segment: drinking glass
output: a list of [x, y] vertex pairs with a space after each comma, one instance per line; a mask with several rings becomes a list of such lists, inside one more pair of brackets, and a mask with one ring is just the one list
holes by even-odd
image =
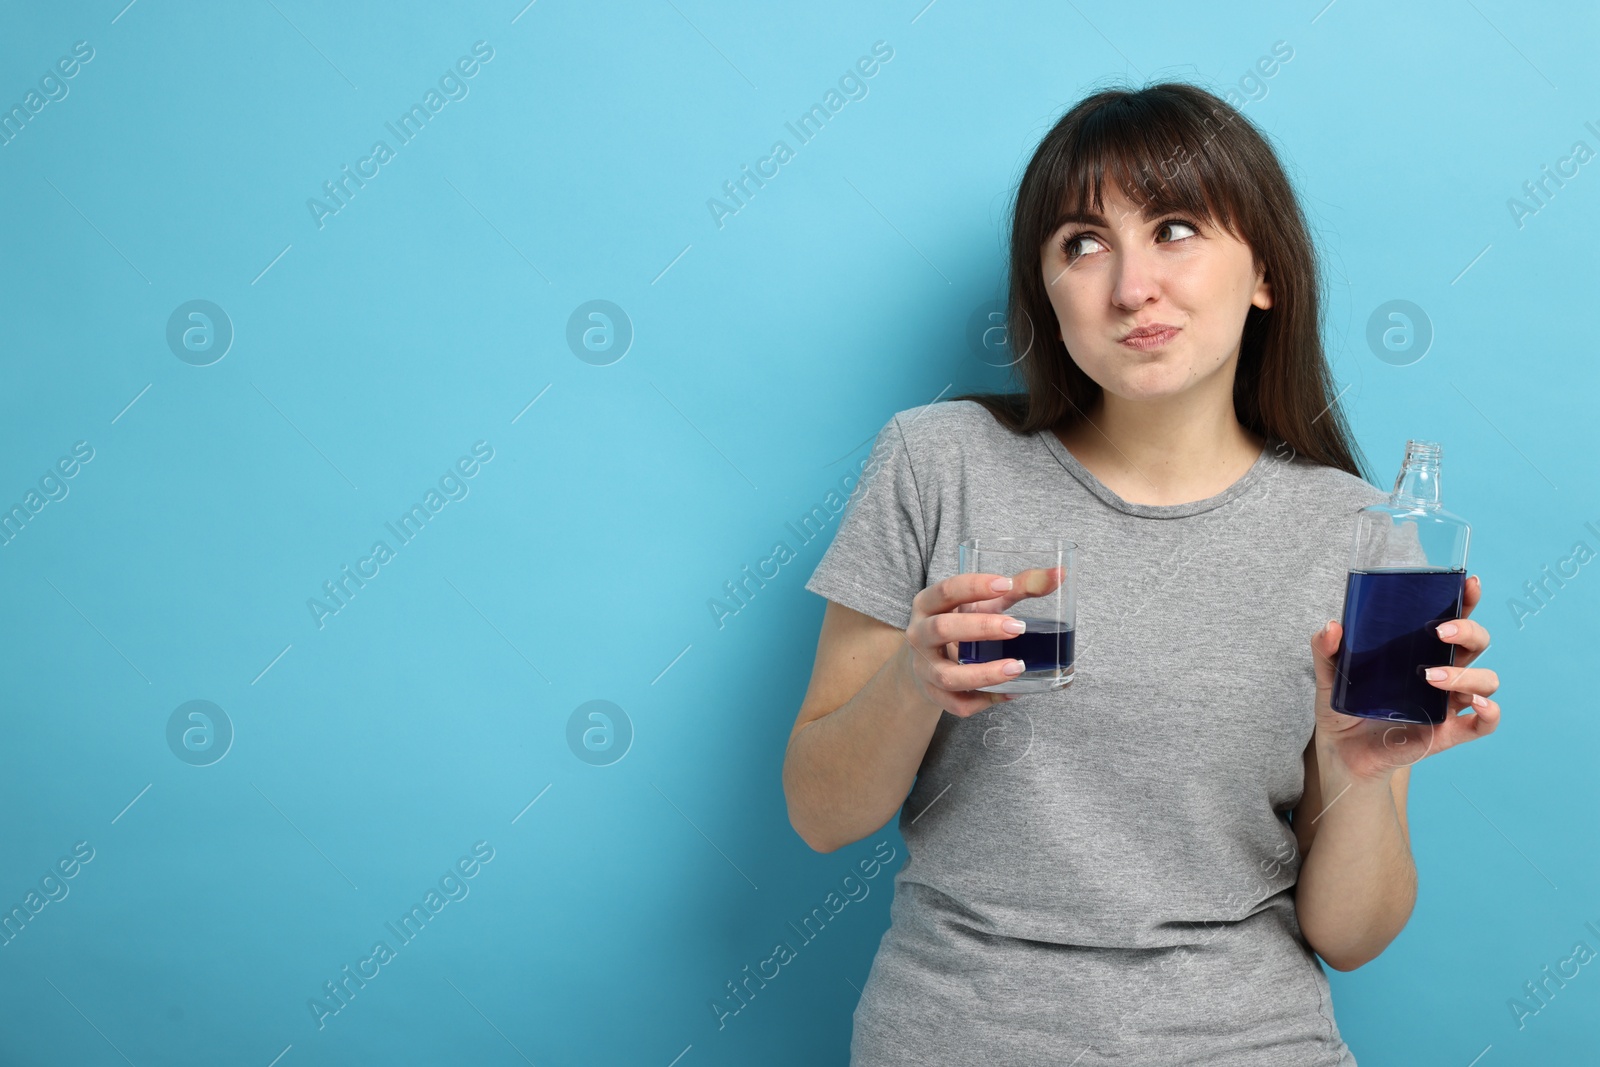
[[1025, 670], [1014, 678], [979, 689], [984, 692], [1037, 693], [1065, 687], [1074, 679], [1075, 615], [1075, 542], [1057, 537], [980, 537], [963, 540], [958, 545], [960, 573], [990, 573], [1013, 578], [1013, 588], [987, 600], [957, 605], [956, 611], [1004, 614], [1024, 622], [1027, 629], [1021, 634], [1000, 639], [958, 642], [958, 663], [970, 664], [1013, 658], [1023, 660]]

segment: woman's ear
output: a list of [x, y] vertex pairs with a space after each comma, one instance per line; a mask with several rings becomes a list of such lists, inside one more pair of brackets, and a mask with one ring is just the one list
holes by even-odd
[[1257, 275], [1257, 283], [1251, 302], [1255, 306], [1264, 309], [1270, 309], [1273, 304], [1273, 294], [1271, 282], [1266, 279], [1264, 267]]

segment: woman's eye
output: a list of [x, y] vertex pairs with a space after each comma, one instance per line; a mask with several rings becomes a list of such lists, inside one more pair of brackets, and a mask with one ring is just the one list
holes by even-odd
[[1188, 235], [1180, 234], [1176, 239], [1180, 239], [1185, 236], [1197, 234], [1198, 232], [1194, 226], [1181, 220], [1174, 219], [1163, 223], [1160, 229], [1165, 230], [1174, 227], [1190, 231]]
[[1074, 251], [1076, 245], [1082, 241], [1093, 241], [1097, 240], [1091, 235], [1086, 233], [1068, 235], [1061, 243], [1061, 250], [1064, 258], [1070, 260], [1083, 253]]

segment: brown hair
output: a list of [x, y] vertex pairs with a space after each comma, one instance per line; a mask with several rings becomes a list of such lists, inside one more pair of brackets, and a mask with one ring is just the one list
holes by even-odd
[[1139, 90], [1115, 88], [1092, 93], [1065, 113], [1038, 145], [1017, 187], [1012, 216], [1009, 293], [1006, 316], [1011, 347], [1023, 354], [1011, 365], [1025, 392], [965, 394], [951, 399], [977, 401], [1012, 431], [1025, 434], [1075, 426], [1096, 403], [1102, 390], [1071, 358], [1059, 334], [1040, 265], [1041, 249], [1067, 214], [1101, 210], [1102, 180], [1109, 173], [1129, 199], [1153, 212], [1182, 212], [1202, 220], [1213, 220], [1250, 245], [1273, 290], [1272, 308], [1250, 307], [1244, 324], [1233, 392], [1236, 417], [1244, 427], [1264, 437], [1286, 441], [1297, 454], [1362, 478], [1365, 464], [1339, 406], [1321, 342], [1321, 283], [1311, 235], [1291, 185], [1265, 137], [1233, 107], [1202, 88], [1181, 82], [1163, 82]]

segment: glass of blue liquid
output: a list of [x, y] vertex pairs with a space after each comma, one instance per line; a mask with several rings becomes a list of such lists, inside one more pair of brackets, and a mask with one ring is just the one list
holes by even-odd
[[1049, 691], [1070, 685], [1074, 676], [1075, 622], [1075, 542], [1056, 537], [979, 537], [962, 540], [958, 547], [960, 572], [1002, 575], [1013, 579], [1013, 588], [988, 600], [959, 605], [955, 610], [1005, 615], [1025, 623], [1024, 633], [1002, 639], [957, 642], [957, 660], [964, 665], [1006, 659], [1023, 660], [1024, 672], [1011, 679], [980, 689], [987, 692], [1030, 693]]

